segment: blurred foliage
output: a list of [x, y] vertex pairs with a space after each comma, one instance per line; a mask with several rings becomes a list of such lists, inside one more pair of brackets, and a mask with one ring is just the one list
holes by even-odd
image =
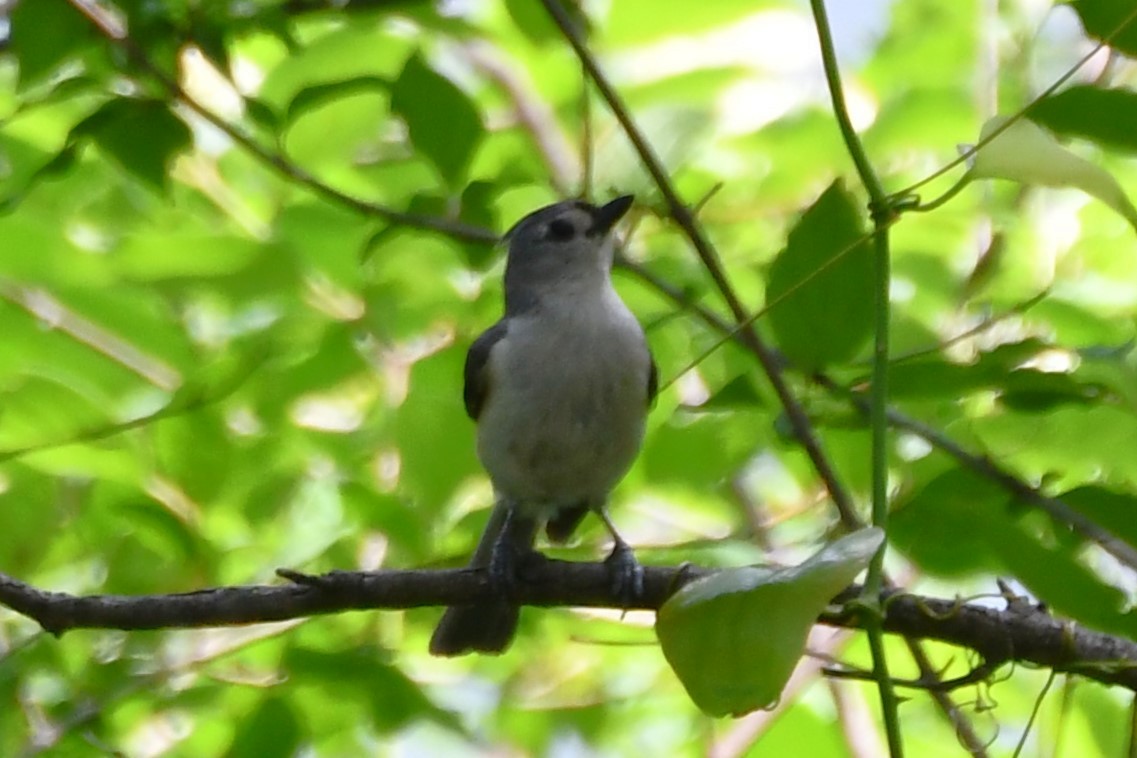
[[[0, 570], [43, 588], [79, 593], [160, 593], [271, 580], [278, 565], [304, 570], [459, 565], [472, 548], [491, 501], [459, 395], [464, 350], [501, 310], [499, 252], [480, 241], [398, 223], [359, 204], [501, 231], [526, 212], [580, 186], [588, 135], [593, 196], [638, 193], [627, 255], [703, 306], [722, 313], [721, 301], [682, 236], [655, 213], [661, 198], [607, 110], [596, 100], [584, 129], [580, 65], [536, 3], [272, 0], [244, 2], [20, 0], [11, 10], [0, 75]], [[518, 641], [504, 657], [431, 660], [425, 644], [439, 609], [349, 614], [254, 628], [135, 634], [83, 631], [53, 640], [25, 618], [0, 609], [0, 755], [560, 755], [851, 755], [848, 734], [876, 739], [872, 686], [812, 678], [783, 694], [776, 721], [715, 722], [694, 708], [654, 642], [648, 617], [526, 609]], [[1137, 238], [1108, 206], [1076, 191], [977, 181], [933, 213], [905, 215], [893, 228], [893, 404], [1052, 494], [1137, 546]], [[801, 365], [859, 387], [869, 371], [869, 263], [853, 242], [868, 226], [864, 200], [830, 113], [808, 7], [796, 0], [675, 1], [585, 3], [591, 44], [687, 200], [695, 204], [737, 290], [751, 308], [772, 307], [757, 328]], [[1129, 0], [1077, 0], [1068, 4], [931, 0], [830, 2], [853, 120], [890, 191], [912, 185], [951, 160], [991, 116], [1019, 111], [1105, 36], [1115, 41], [1030, 114], [1131, 193], [1137, 186], [1137, 66]], [[639, 463], [614, 495], [614, 517], [647, 563], [796, 562], [828, 541], [836, 516], [754, 360], [726, 344], [661, 394]], [[1135, 638], [1134, 577], [1099, 549], [904, 433], [893, 444], [894, 514], [889, 567], [915, 591], [966, 595], [992, 592], [998, 574], [1077, 622]], [[1120, 755], [1129, 719], [1119, 692], [1063, 678], [1042, 703], [1026, 753]], [[993, 756], [1012, 753], [1047, 676], [1020, 668], [954, 694]], [[720, 339], [699, 320], [626, 271], [616, 284], [645, 325], [665, 381]], [[843, 480], [863, 504], [868, 494], [868, 430], [847, 404], [793, 371], [788, 375]], [[912, 755], [962, 755], [954, 729], [923, 693], [900, 706]], [[591, 560], [602, 553], [603, 531], [592, 522], [562, 556]], [[974, 662], [957, 650], [928, 645], [934, 664], [955, 677]], [[864, 640], [854, 635], [826, 651], [863, 668], [870, 664]], [[894, 675], [917, 676], [901, 640], [888, 640]], [[174, 97], [172, 84], [214, 113], [229, 134]], [[959, 175], [947, 175], [919, 189], [932, 200]]]

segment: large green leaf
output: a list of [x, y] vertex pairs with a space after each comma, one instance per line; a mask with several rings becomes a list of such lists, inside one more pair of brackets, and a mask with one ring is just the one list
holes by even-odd
[[1078, 15], [1088, 36], [1100, 40], [1109, 39], [1110, 46], [1131, 56], [1137, 54], [1137, 21], [1134, 17], [1134, 6], [1130, 0], [1068, 0], [1068, 3]]
[[963, 470], [954, 469], [933, 479], [908, 498], [899, 503], [890, 520], [888, 537], [898, 550], [924, 570], [943, 576], [961, 576], [995, 568], [999, 563], [979, 525], [1005, 520], [1006, 494], [994, 483]]
[[803, 216], [791, 231], [785, 249], [781, 251], [771, 266], [766, 290], [767, 318], [781, 348], [800, 369], [810, 370], [850, 360], [858, 355], [871, 332], [873, 305], [871, 246], [865, 238], [865, 227], [854, 198], [838, 182], [828, 188]]
[[827, 546], [798, 567], [780, 569], [749, 567], [724, 570], [682, 588], [659, 609], [655, 628], [665, 657], [697, 705], [712, 716], [737, 715], [774, 704], [803, 652], [809, 629], [830, 600], [862, 571], [885, 539], [881, 530], [872, 527], [846, 536]]
[[91, 138], [105, 154], [123, 169], [157, 190], [164, 191], [169, 188], [168, 172], [173, 159], [190, 144], [191, 134], [185, 123], [171, 112], [168, 104], [161, 100], [117, 98], [107, 102], [97, 111], [74, 128], [72, 138]]
[[36, 0], [32, 2], [17, 2], [10, 10], [11, 46], [19, 63], [19, 83], [22, 89], [38, 83], [51, 74], [67, 60], [77, 57], [91, 42], [94, 37], [92, 24], [84, 18], [68, 0]]
[[455, 85], [429, 67], [419, 53], [409, 58], [394, 86], [392, 94], [392, 108], [405, 119], [413, 146], [428, 157], [446, 183], [454, 189], [463, 183], [474, 152], [485, 132], [479, 115], [467, 96]]
[[391, 84], [381, 77], [371, 76], [359, 76], [347, 79], [310, 85], [300, 90], [288, 103], [285, 122], [291, 123], [307, 112], [338, 99], [363, 92], [386, 92]]
[[1055, 139], [1039, 126], [1025, 119], [1010, 122], [1009, 117], [998, 116], [987, 121], [981, 131], [980, 140], [988, 140], [974, 157], [970, 173], [971, 177], [1006, 179], [1024, 184], [1057, 187], [1072, 187], [1080, 189], [1109, 205], [1137, 229], [1137, 211], [1117, 181], [1110, 173], [1059, 145]]
[[302, 734], [301, 723], [289, 700], [278, 696], [269, 696], [262, 701], [249, 717], [240, 721], [237, 732], [227, 754], [236, 758], [288, 758], [298, 751]]
[[1117, 148], [1129, 151], [1137, 151], [1137, 132], [1132, 127], [1137, 121], [1137, 92], [1126, 89], [1110, 89], [1087, 85], [1072, 87], [1045, 98], [1034, 105], [1029, 112], [1030, 119], [1060, 135], [1079, 137], [1091, 140], [1107, 148]]

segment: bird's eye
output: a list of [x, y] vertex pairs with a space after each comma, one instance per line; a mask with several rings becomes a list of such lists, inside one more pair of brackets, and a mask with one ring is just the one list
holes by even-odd
[[576, 231], [574, 225], [570, 222], [564, 219], [555, 219], [549, 223], [547, 231], [547, 238], [558, 241], [566, 241], [572, 239]]

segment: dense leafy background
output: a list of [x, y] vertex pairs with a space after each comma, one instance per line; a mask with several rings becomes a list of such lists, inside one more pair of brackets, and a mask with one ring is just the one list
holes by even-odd
[[[349, 2], [345, 11], [305, 2], [109, 2], [132, 44], [116, 45], [64, 0], [23, 0], [15, 6], [0, 75], [0, 570], [45, 588], [81, 593], [160, 593], [271, 580], [278, 565], [306, 570], [457, 565], [474, 545], [490, 500], [459, 395], [463, 351], [500, 310], [499, 254], [486, 244], [391, 222], [310, 187], [307, 175], [353, 199], [499, 231], [533, 208], [581, 186], [580, 65], [536, 2]], [[784, 695], [777, 720], [712, 721], [694, 709], [655, 645], [648, 618], [554, 610], [526, 610], [518, 642], [505, 657], [435, 661], [424, 650], [437, 609], [356, 614], [248, 629], [151, 633], [77, 632], [55, 641], [20, 616], [0, 611], [0, 754], [257, 755], [461, 754], [848, 755], [877, 739], [872, 687], [808, 677]], [[976, 183], [933, 214], [906, 216], [894, 228], [893, 404], [1068, 502], [1136, 546], [1137, 468], [1137, 236], [1121, 216], [1077, 191]], [[818, 239], [853, 240], [868, 224], [826, 97], [808, 8], [790, 0], [681, 2], [618, 0], [592, 14], [592, 45], [691, 204], [716, 191], [699, 214], [745, 302], [756, 310], [831, 258]], [[1125, 18], [1128, 3], [1084, 0], [1076, 3], [898, 0], [831, 4], [854, 119], [889, 189], [901, 189], [948, 162], [991, 115], [1019, 110]], [[661, 394], [640, 461], [613, 498], [617, 520], [647, 562], [799, 560], [828, 538], [835, 515], [752, 358], [726, 345]], [[916, 590], [945, 595], [995, 591], [991, 575], [1011, 576], [1057, 611], [1100, 629], [1137, 638], [1133, 577], [1100, 551], [908, 435], [895, 437], [890, 570]], [[777, 304], [758, 327], [798, 363], [855, 386], [868, 374], [869, 258], [856, 250]], [[1039, 121], [1135, 189], [1137, 46], [1133, 26], [1034, 113]], [[703, 305], [722, 310], [707, 276], [680, 235], [652, 212], [660, 197], [605, 109], [593, 104], [594, 193], [637, 192], [640, 204], [628, 255]], [[1128, 737], [1124, 697], [1098, 686], [1059, 678], [1026, 744], [1031, 755], [1120, 755]], [[1048, 675], [1019, 668], [954, 694], [994, 756], [1012, 753]], [[635, 275], [620, 271], [616, 284], [645, 324], [664, 379], [671, 379], [718, 338]], [[843, 480], [862, 502], [869, 492], [868, 429], [846, 403], [792, 373], [791, 378]], [[961, 755], [953, 728], [919, 692], [900, 709], [912, 755]], [[173, 99], [159, 71], [291, 169], [284, 174]], [[603, 533], [592, 523], [564, 557], [599, 556]], [[928, 647], [950, 676], [967, 670], [967, 653]], [[853, 635], [828, 652], [867, 666], [865, 642]], [[889, 641], [896, 674], [914, 676], [905, 646]], [[922, 189], [928, 198], [951, 185], [949, 176]]]

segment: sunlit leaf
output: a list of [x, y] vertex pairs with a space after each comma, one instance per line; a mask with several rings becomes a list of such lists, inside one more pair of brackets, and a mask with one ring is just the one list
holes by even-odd
[[809, 628], [834, 595], [859, 575], [884, 540], [883, 533], [873, 527], [848, 535], [830, 544], [800, 566], [780, 570], [752, 567], [725, 570], [686, 586], [665, 603], [657, 615], [656, 630], [665, 657], [697, 705], [712, 716], [738, 715], [774, 704], [802, 654]]
[[307, 111], [339, 98], [362, 92], [386, 92], [390, 86], [389, 82], [379, 77], [371, 76], [362, 76], [344, 80], [308, 86], [299, 91], [289, 103], [285, 117], [286, 122], [293, 122]]
[[[1018, 119], [983, 147], [974, 157], [970, 174], [976, 178], [994, 178], [1007, 179], [1021, 183], [1057, 187], [1072, 187], [1080, 189], [1104, 202], [1124, 217], [1137, 230], [1137, 211], [1112, 175], [1061, 146], [1039, 126], [1025, 119]], [[996, 117], [989, 120], [982, 129], [980, 138], [985, 139], [1008, 121], [1006, 117]]]

